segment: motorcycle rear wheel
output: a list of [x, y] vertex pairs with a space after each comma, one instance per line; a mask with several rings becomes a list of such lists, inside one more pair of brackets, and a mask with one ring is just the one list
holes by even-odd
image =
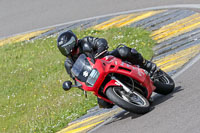
[[115, 104], [124, 109], [131, 112], [139, 114], [144, 114], [148, 112], [149, 112], [150, 108], [150, 105], [148, 100], [139, 93], [137, 91], [133, 91], [133, 93], [129, 94], [127, 94], [125, 95], [126, 92], [124, 91], [122, 87], [110, 87], [106, 90], [106, 94], [109, 99]]
[[159, 78], [155, 79], [154, 82], [154, 86], [156, 87], [155, 92], [163, 95], [166, 95], [170, 93], [174, 90], [175, 85], [174, 81], [168, 74], [161, 70], [159, 70], [158, 75], [160, 75]]

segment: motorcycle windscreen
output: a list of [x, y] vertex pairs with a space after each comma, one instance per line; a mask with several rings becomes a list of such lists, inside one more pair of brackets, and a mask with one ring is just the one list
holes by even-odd
[[83, 82], [86, 82], [87, 79], [92, 70], [92, 67], [87, 59], [86, 55], [82, 54], [81, 54], [76, 61], [73, 66], [71, 70], [72, 74], [79, 80]]

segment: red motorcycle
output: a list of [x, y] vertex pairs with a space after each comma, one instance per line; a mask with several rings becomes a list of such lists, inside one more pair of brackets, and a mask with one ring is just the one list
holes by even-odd
[[153, 91], [154, 92], [165, 95], [173, 91], [175, 85], [173, 79], [167, 74], [163, 70], [158, 70], [150, 79], [150, 77], [147, 71], [143, 69], [138, 67], [137, 65], [133, 65], [127, 62], [125, 62], [120, 59], [110, 55], [100, 58], [96, 59], [88, 57], [84, 54], [81, 54], [76, 61], [73, 66], [71, 70], [75, 78], [76, 85], [72, 85], [71, 81], [65, 81], [63, 84], [63, 88], [68, 91], [72, 87], [78, 87], [85, 91], [91, 91], [98, 97], [109, 103], [117, 105], [122, 108], [128, 111], [135, 113], [144, 114], [150, 110], [150, 105], [149, 101]]

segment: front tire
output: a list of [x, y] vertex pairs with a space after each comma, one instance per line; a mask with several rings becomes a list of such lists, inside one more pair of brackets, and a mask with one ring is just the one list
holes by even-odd
[[174, 90], [175, 85], [174, 81], [168, 74], [161, 70], [160, 70], [157, 72], [158, 78], [155, 78], [154, 83], [155, 88], [156, 86], [155, 92], [163, 95], [166, 95], [170, 93]]
[[106, 91], [106, 95], [113, 103], [126, 110], [131, 112], [139, 114], [143, 114], [149, 112], [150, 108], [150, 105], [148, 100], [139, 93], [135, 91], [131, 94], [124, 94], [126, 93], [122, 87], [109, 87]]

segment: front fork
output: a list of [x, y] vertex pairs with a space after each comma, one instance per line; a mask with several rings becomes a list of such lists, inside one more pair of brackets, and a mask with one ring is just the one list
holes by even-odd
[[[128, 94], [128, 96], [130, 96], [134, 95], [133, 90], [134, 92], [134, 81], [133, 84], [133, 88], [131, 89], [125, 85], [119, 80], [115, 77], [113, 76], [112, 75], [111, 79], [115, 80], [118, 84], [122, 86], [123, 89], [126, 93], [128, 93], [124, 95], [127, 95]], [[153, 101], [153, 99], [151, 98], [149, 99], [148, 99], [151, 104]], [[126, 99], [128, 100], [127, 97]]]
[[[112, 75], [111, 79], [115, 80], [117, 83], [123, 87], [124, 91], [128, 93], [129, 94], [131, 94], [133, 90], [132, 91], [125, 85], [115, 77], [113, 76]], [[134, 87], [133, 88], [134, 90]]]

